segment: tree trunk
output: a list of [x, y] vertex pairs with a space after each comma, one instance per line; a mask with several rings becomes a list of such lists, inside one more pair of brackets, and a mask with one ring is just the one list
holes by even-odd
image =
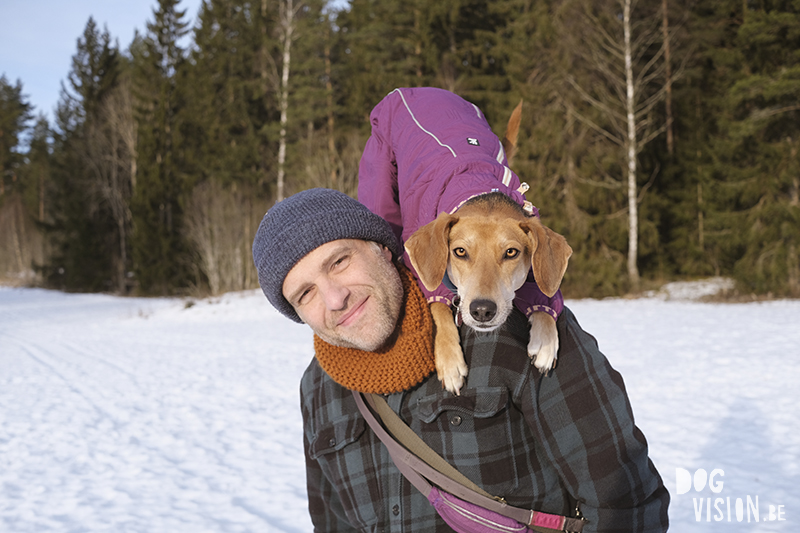
[[331, 188], [337, 189], [337, 168], [336, 161], [337, 157], [334, 132], [335, 128], [333, 101], [332, 73], [331, 56], [331, 41], [330, 22], [326, 26], [326, 38], [324, 50], [325, 60], [326, 86], [327, 128], [329, 165], [329, 180]]
[[414, 7], [414, 20], [415, 42], [415, 49], [414, 53], [416, 61], [416, 68], [417, 86], [421, 86], [423, 73], [422, 68], [423, 64], [422, 55], [421, 18], [421, 11], [418, 7]]
[[39, 222], [42, 223], [44, 222], [44, 211], [45, 195], [44, 172], [40, 170], [39, 175]]
[[703, 211], [704, 207], [703, 205], [702, 184], [698, 182], [697, 187], [698, 218], [698, 244], [701, 251], [704, 250], [704, 215]]
[[280, 101], [279, 107], [281, 112], [280, 125], [280, 133], [278, 157], [277, 202], [284, 200], [285, 178], [286, 140], [287, 131], [288, 91], [292, 40], [294, 28], [294, 11], [293, 0], [286, 0], [281, 5], [283, 11], [282, 15], [283, 37], [283, 58], [281, 84]]
[[666, 136], [668, 155], [672, 158], [674, 151], [674, 146], [672, 108], [672, 83], [671, 60], [671, 52], [669, 31], [668, 8], [668, 0], [662, 0], [663, 22], [662, 29], [664, 42], [665, 66], [665, 97], [666, 131]]
[[638, 217], [637, 194], [637, 144], [635, 114], [635, 97], [631, 47], [631, 0], [624, 0], [623, 8], [624, 53], [627, 91], [626, 95], [627, 137], [626, 145], [627, 151], [628, 177], [629, 245], [627, 267], [632, 290], [637, 291], [639, 287], [639, 274], [637, 265], [638, 247]]

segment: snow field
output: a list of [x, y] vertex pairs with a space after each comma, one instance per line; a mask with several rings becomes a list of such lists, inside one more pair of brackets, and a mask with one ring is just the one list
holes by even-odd
[[[300, 376], [312, 357], [311, 332], [276, 313], [258, 290], [187, 304], [187, 300], [128, 298], [0, 287], [0, 532], [306, 532], [312, 529], [307, 513], [298, 389]], [[796, 530], [800, 520], [800, 414], [797, 385], [800, 378], [800, 301], [786, 301], [752, 304], [706, 304], [653, 297], [639, 300], [567, 301], [583, 327], [597, 338], [603, 352], [624, 377], [637, 422], [649, 441], [651, 456], [671, 493], [671, 532], [769, 532]], [[708, 485], [677, 495], [676, 470], [680, 468], [689, 472], [723, 470], [715, 476], [717, 493]], [[747, 517], [747, 495], [759, 503], [759, 522]], [[736, 517], [736, 499], [745, 503], [742, 522]]]

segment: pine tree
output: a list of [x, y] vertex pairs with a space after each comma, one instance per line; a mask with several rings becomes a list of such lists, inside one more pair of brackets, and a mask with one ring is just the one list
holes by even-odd
[[132, 247], [135, 274], [141, 291], [147, 293], [170, 293], [190, 284], [191, 254], [182, 232], [184, 206], [187, 192], [192, 186], [180, 169], [185, 159], [183, 140], [180, 134], [185, 106], [182, 81], [185, 71], [184, 51], [178, 42], [187, 32], [184, 12], [177, 9], [178, 0], [160, 0], [152, 21], [147, 23], [147, 34], [143, 37], [137, 37], [131, 47], [134, 68], [133, 87], [138, 130], [136, 186], [132, 201], [133, 232]]
[[34, 126], [31, 131], [29, 147], [26, 157], [26, 163], [22, 171], [23, 187], [26, 207], [28, 212], [37, 223], [44, 224], [50, 219], [50, 204], [52, 192], [51, 175], [50, 177], [51, 151], [52, 147], [50, 126], [46, 117], [41, 113], [37, 118]]
[[716, 146], [719, 156], [714, 177], [726, 185], [731, 224], [734, 234], [726, 249], [735, 258], [734, 273], [743, 289], [754, 292], [794, 296], [800, 295], [800, 134], [800, 53], [800, 9], [795, 2], [774, 1], [754, 7], [743, 4], [743, 21], [738, 29], [735, 43], [742, 59], [740, 78], [726, 91], [724, 134]]
[[349, 11], [340, 14], [336, 20], [341, 37], [339, 58], [342, 64], [340, 81], [343, 95], [342, 103], [345, 120], [361, 130], [364, 142], [369, 132], [369, 112], [384, 96], [397, 87], [432, 85], [431, 77], [417, 75], [419, 63], [408, 36], [415, 34], [415, 13], [417, 9], [424, 9], [422, 2], [415, 1], [411, 5], [394, 1], [389, 2], [377, 0], [352, 0]]
[[[611, 159], [614, 145], [619, 147], [616, 164], [605, 166], [605, 185], [624, 194], [627, 223], [627, 272], [630, 288], [636, 291], [639, 287], [640, 234], [647, 233], [652, 241], [650, 247], [658, 243], [655, 223], [639, 213], [642, 190], [649, 186], [639, 159], [642, 148], [663, 132], [665, 124], [656, 122], [656, 107], [663, 99], [665, 88], [657, 83], [664, 71], [662, 33], [658, 18], [652, 15], [661, 4], [637, 3], [635, 12], [631, 0], [617, 0], [589, 8], [579, 3], [572, 5], [567, 1], [561, 20], [563, 25], [562, 35], [572, 46], [572, 63], [562, 74], [575, 98], [563, 100], [573, 115], [598, 134], [609, 144]], [[579, 81], [573, 72], [582, 70], [591, 76]]]
[[703, 1], [684, 8], [687, 18], [681, 38], [677, 43], [684, 56], [690, 48], [683, 79], [674, 84], [674, 157], [670, 160], [656, 153], [659, 148], [655, 142], [648, 154], [650, 158], [662, 161], [664, 179], [655, 183], [654, 192], [660, 196], [664, 205], [661, 211], [661, 234], [667, 253], [668, 273], [681, 276], [731, 275], [732, 261], [725, 249], [734, 236], [723, 212], [729, 208], [723, 207], [725, 192], [720, 182], [712, 179], [717, 152], [716, 143], [722, 133], [720, 121], [724, 115], [724, 94], [737, 78], [741, 60], [734, 44], [740, 2], [731, 0], [727, 2]]
[[267, 181], [267, 162], [262, 155], [264, 139], [258, 133], [275, 115], [275, 106], [264, 110], [264, 91], [272, 92], [272, 86], [262, 84], [260, 68], [255, 68], [261, 60], [261, 25], [270, 23], [248, 2], [225, 0], [211, 0], [203, 3], [197, 28], [190, 63], [187, 67], [186, 102], [187, 107], [186, 118], [182, 127], [189, 157], [184, 172], [194, 175], [197, 181], [214, 180], [226, 186], [236, 183], [253, 185]]
[[253, 4], [236, 0], [212, 0], [203, 3], [195, 36], [195, 41], [186, 75], [187, 108], [181, 130], [185, 145], [186, 163], [181, 167], [188, 183], [193, 183], [184, 226], [202, 282], [207, 283], [212, 294], [249, 288], [256, 284], [250, 249], [255, 229], [266, 208], [262, 198], [270, 187], [277, 143], [269, 141], [270, 123], [278, 120], [272, 37], [275, 16], [268, 3]]
[[19, 149], [21, 135], [28, 129], [28, 123], [31, 117], [31, 107], [22, 92], [22, 82], [11, 85], [4, 74], [0, 78], [0, 276], [8, 273], [23, 274], [31, 268], [31, 256], [27, 229], [30, 225], [28, 216], [23, 207], [24, 181], [20, 179], [20, 171], [23, 164], [23, 154]]
[[22, 92], [22, 83], [18, 80], [14, 86], [8, 80], [4, 73], [0, 78], [0, 199], [15, 178], [16, 168], [22, 163], [22, 156], [18, 149], [21, 134], [27, 129], [27, 124], [31, 118], [31, 107]]
[[43, 271], [48, 282], [58, 287], [73, 290], [107, 290], [120, 287], [112, 281], [118, 277], [114, 265], [118, 249], [118, 238], [112, 212], [98, 186], [98, 166], [105, 154], [98, 144], [104, 142], [102, 110], [105, 101], [117, 85], [121, 69], [120, 54], [107, 31], [101, 32], [91, 17], [78, 43], [67, 85], [63, 85], [56, 115], [56, 125], [53, 135], [53, 155], [51, 163], [52, 189], [51, 218], [47, 227], [53, 253]]
[[329, 112], [333, 113], [334, 109], [329, 109], [329, 89], [326, 82], [325, 52], [331, 29], [329, 20], [323, 13], [324, 2], [317, 0], [303, 0], [296, 17], [294, 33], [296, 40], [292, 47], [292, 57], [287, 97], [288, 120], [288, 147], [286, 164], [287, 176], [292, 176], [284, 186], [287, 195], [309, 187], [320, 186], [332, 186], [331, 178], [330, 153], [329, 136], [336, 133], [328, 131]]

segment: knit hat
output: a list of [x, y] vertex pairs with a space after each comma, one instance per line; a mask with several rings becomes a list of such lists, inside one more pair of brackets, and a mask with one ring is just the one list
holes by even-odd
[[258, 229], [252, 247], [254, 263], [258, 272], [260, 286], [270, 303], [285, 316], [296, 322], [303, 323], [292, 306], [283, 296], [282, 287], [286, 276], [293, 266], [309, 253], [323, 244], [340, 239], [361, 239], [376, 242], [387, 247], [397, 259], [402, 253], [402, 248], [390, 226], [383, 218], [374, 214], [362, 204], [341, 192], [329, 189], [315, 188], [295, 194], [273, 206], [265, 215]]

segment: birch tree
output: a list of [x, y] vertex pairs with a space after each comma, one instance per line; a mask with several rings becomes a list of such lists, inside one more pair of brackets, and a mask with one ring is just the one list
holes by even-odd
[[129, 265], [129, 237], [132, 219], [130, 203], [135, 186], [136, 158], [136, 126], [134, 121], [129, 81], [126, 81], [110, 92], [101, 104], [96, 117], [86, 134], [92, 137], [87, 139], [88, 159], [95, 194], [108, 208], [116, 226], [117, 233], [118, 257], [116, 258], [115, 283], [120, 294], [126, 292], [126, 282]]
[[279, 148], [278, 153], [278, 168], [276, 201], [284, 200], [286, 155], [288, 112], [289, 84], [291, 60], [291, 51], [296, 25], [295, 21], [298, 11], [303, 7], [303, 1], [295, 4], [294, 0], [283, 0], [280, 4], [280, 11], [279, 15], [281, 36], [282, 57], [279, 98], [280, 120]]
[[[661, 30], [656, 17], [634, 15], [636, 0], [616, 0], [605, 5], [603, 9], [591, 9], [581, 4], [572, 4], [562, 13], [561, 31], [574, 55], [570, 69], [561, 73], [573, 98], [566, 96], [561, 101], [575, 117], [602, 136], [605, 140], [622, 149], [623, 176], [607, 176], [603, 186], [608, 186], [609, 182], [625, 192], [627, 199], [628, 235], [627, 273], [631, 287], [635, 292], [639, 285], [639, 272], [637, 264], [639, 249], [639, 225], [638, 204], [653, 179], [641, 188], [637, 157], [642, 148], [665, 130], [666, 124], [656, 122], [654, 109], [665, 98], [666, 86], [658, 82], [663, 78], [666, 66], [663, 58], [669, 41], [661, 41]], [[574, 73], [578, 69], [587, 74], [580, 78]]]

